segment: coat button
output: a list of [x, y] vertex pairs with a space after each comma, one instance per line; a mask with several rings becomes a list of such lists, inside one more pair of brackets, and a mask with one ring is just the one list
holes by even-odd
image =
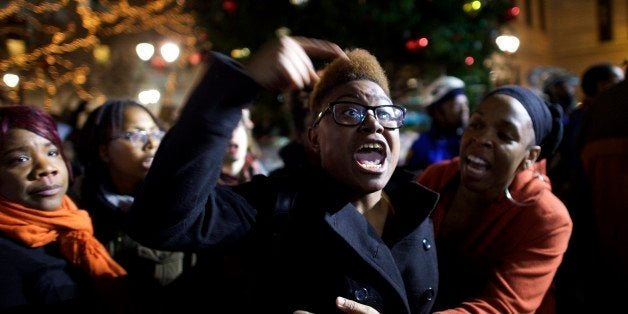
[[433, 288], [431, 287], [429, 287], [423, 292], [420, 299], [422, 304], [426, 304], [432, 301], [435, 293]]
[[367, 300], [369, 296], [368, 290], [365, 288], [359, 288], [354, 291], [354, 296], [357, 302], [363, 302]]
[[432, 246], [429, 240], [427, 239], [423, 239], [422, 242], [423, 249], [426, 251], [431, 249]]

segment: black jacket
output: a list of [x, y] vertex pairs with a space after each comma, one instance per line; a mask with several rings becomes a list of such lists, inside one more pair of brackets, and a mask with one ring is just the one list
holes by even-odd
[[[201, 288], [185, 294], [188, 302], [199, 302], [206, 307], [225, 305], [229, 313], [239, 313], [251, 310], [285, 313], [300, 309], [316, 313], [336, 313], [335, 296], [343, 296], [374, 307], [384, 313], [429, 313], [439, 283], [432, 225], [429, 215], [437, 200], [437, 194], [415, 183], [411, 174], [396, 173], [385, 189], [395, 208], [395, 215], [380, 238], [366, 220], [347, 199], [343, 187], [317, 169], [309, 169], [287, 176], [256, 176], [251, 182], [231, 188], [217, 185], [221, 161], [227, 144], [240, 117], [241, 109], [254, 98], [260, 87], [240, 71], [238, 64], [221, 55], [214, 54], [214, 59], [207, 73], [189, 98], [177, 124], [170, 130], [162, 142], [142, 190], [137, 196], [130, 213], [130, 235], [146, 245], [164, 249], [199, 249], [199, 271], [191, 278], [201, 283]], [[290, 201], [288, 214], [281, 213], [281, 201]]]
[[94, 295], [87, 276], [82, 271], [65, 260], [59, 252], [58, 246], [54, 243], [42, 247], [32, 248], [26, 246], [11, 239], [1, 236], [0, 244], [0, 312], [15, 313], [34, 313], [40, 311], [48, 311], [56, 309], [64, 313], [77, 313], [91, 309], [87, 306], [94, 301]]

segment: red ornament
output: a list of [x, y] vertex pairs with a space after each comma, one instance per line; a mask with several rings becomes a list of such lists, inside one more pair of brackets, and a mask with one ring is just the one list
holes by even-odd
[[222, 5], [222, 8], [229, 13], [233, 13], [237, 10], [238, 6], [238, 5], [235, 1], [229, 0], [225, 0]]
[[412, 40], [408, 40], [407, 42], [406, 40], [405, 46], [407, 50], [413, 52], [417, 50], [418, 48], [414, 41]]
[[154, 69], [161, 71], [165, 69], [166, 65], [166, 63], [164, 59], [160, 56], [156, 56], [151, 59], [151, 64]]
[[427, 38], [426, 37], [423, 37], [419, 38], [417, 42], [420, 47], [423, 48], [427, 47], [427, 46], [429, 42]]
[[473, 65], [475, 61], [473, 57], [471, 56], [467, 56], [464, 61], [467, 66], [469, 66]]
[[405, 47], [407, 51], [415, 53], [420, 51], [427, 47], [429, 43], [429, 40], [425, 37], [420, 37], [422, 38], [414, 39], [410, 39], [406, 41], [405, 46]]
[[516, 6], [513, 6], [506, 11], [506, 20], [511, 20], [515, 18], [519, 15], [520, 11], [520, 8]]
[[191, 54], [189, 58], [189, 63], [192, 65], [198, 65], [202, 60], [203, 59], [201, 53], [197, 52]]

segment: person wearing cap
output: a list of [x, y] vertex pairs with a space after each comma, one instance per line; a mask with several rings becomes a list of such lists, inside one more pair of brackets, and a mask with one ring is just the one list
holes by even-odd
[[440, 278], [439, 291], [434, 309], [438, 313], [553, 313], [553, 280], [567, 248], [573, 225], [566, 207], [552, 192], [550, 184], [543, 168], [543, 159], [554, 152], [562, 137], [561, 108], [548, 104], [530, 89], [515, 85], [505, 85], [487, 94], [470, 117], [469, 124], [461, 137], [460, 156], [430, 166], [418, 177], [418, 182], [441, 194], [438, 204], [432, 215], [435, 229], [438, 253]]
[[465, 93], [465, 84], [461, 79], [451, 76], [444, 76], [437, 79], [424, 90], [423, 102], [427, 105], [426, 110], [432, 120], [430, 128], [427, 132], [421, 134], [412, 144], [406, 155], [404, 168], [417, 174], [431, 164], [458, 156], [461, 134], [468, 121], [469, 115], [468, 99]]
[[[268, 312], [273, 313], [291, 313], [300, 310], [316, 313], [430, 313], [438, 289], [436, 252], [433, 243], [433, 228], [429, 214], [436, 204], [437, 194], [416, 183], [412, 174], [396, 171], [400, 150], [399, 128], [404, 123], [405, 109], [391, 102], [388, 80], [378, 60], [365, 49], [353, 49], [345, 52], [331, 42], [300, 37], [282, 37], [266, 45], [242, 65], [219, 53], [212, 53], [208, 70], [189, 97], [178, 121], [166, 135], [130, 212], [130, 235], [145, 245], [163, 249], [198, 251], [197, 267], [188, 275], [198, 283], [176, 290], [185, 297], [178, 305], [178, 309], [221, 308], [230, 313]], [[313, 85], [309, 107], [315, 118], [308, 132], [308, 144], [316, 155], [316, 164], [286, 176], [255, 176], [250, 182], [234, 186], [217, 185], [222, 156], [244, 107], [250, 104], [262, 87], [276, 92]], [[309, 57], [333, 58], [319, 78]]]

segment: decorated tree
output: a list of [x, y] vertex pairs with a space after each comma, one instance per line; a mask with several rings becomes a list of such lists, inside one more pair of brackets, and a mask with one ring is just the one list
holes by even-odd
[[[264, 42], [280, 34], [302, 35], [332, 40], [346, 47], [360, 47], [368, 49], [377, 55], [393, 80], [393, 90], [396, 96], [406, 93], [410, 82], [419, 83], [444, 73], [461, 77], [470, 85], [488, 86], [490, 82], [485, 60], [496, 48], [494, 40], [501, 26], [518, 14], [512, 0], [392, 0], [386, 1], [352, 0], [122, 0], [70, 0], [52, 1], [14, 0], [0, 2], [0, 44], [6, 49], [0, 49], [0, 75], [13, 72], [21, 79], [17, 89], [2, 89], [11, 101], [23, 101], [28, 95], [42, 97], [45, 107], [78, 99], [87, 101], [96, 98], [133, 96], [148, 74], [152, 80], [159, 74], [168, 77], [164, 90], [171, 94], [187, 88], [188, 84], [176, 84], [179, 71], [199, 63], [203, 52], [212, 48], [244, 60]], [[134, 56], [134, 45], [142, 41], [156, 41], [158, 37], [177, 41], [183, 47], [182, 58], [178, 59], [176, 68], [168, 67], [163, 60], [155, 57], [148, 62], [151, 72], [144, 71]], [[162, 98], [161, 103], [167, 107], [172, 100]]]
[[[134, 44], [140, 41], [151, 40], [158, 36], [180, 42], [186, 56], [192, 56], [197, 47], [196, 26], [193, 15], [184, 11], [184, 1], [171, 0], [137, 1], [74, 0], [42, 1], [14, 0], [0, 2], [0, 43], [7, 49], [0, 49], [0, 75], [11, 74], [19, 77], [19, 88], [6, 90], [8, 100], [22, 103], [27, 94], [33, 97], [43, 94], [44, 106], [50, 108], [54, 102], [69, 101], [76, 98], [87, 101], [97, 97], [112, 96], [130, 97], [135, 92], [132, 84], [137, 77], [134, 73], [135, 59]], [[189, 62], [182, 58], [182, 63]]]
[[[420, 97], [416, 97], [422, 84], [442, 74], [458, 76], [466, 82], [472, 107], [486, 89], [490, 88], [489, 70], [484, 61], [496, 51], [495, 38], [499, 33], [500, 27], [519, 14], [513, 0], [396, 0], [379, 1], [359, 0], [269, 0], [262, 1], [232, 0], [215, 0], [211, 1], [189, 1], [188, 6], [196, 12], [199, 25], [207, 29], [207, 37], [215, 49], [236, 57], [244, 58], [267, 40], [282, 34], [300, 35], [326, 39], [339, 43], [343, 47], [361, 47], [372, 51], [382, 62], [392, 80], [392, 92], [397, 101], [406, 105], [412, 110], [420, 110]], [[271, 94], [260, 104], [269, 105], [269, 109], [259, 108], [254, 114], [254, 118], [259, 115], [276, 117], [271, 123], [283, 123], [285, 114], [267, 114], [277, 110]]]
[[362, 47], [374, 52], [394, 72], [409, 64], [414, 66], [425, 76], [432, 76], [445, 72], [467, 78], [467, 81], [487, 83], [488, 71], [482, 63], [496, 48], [494, 40], [503, 24], [517, 15], [518, 11], [512, 0], [481, 0], [471, 1], [449, 0], [401, 0], [379, 1], [355, 0], [340, 1], [330, 0], [271, 0], [263, 1], [223, 0], [219, 1], [194, 1], [187, 4], [198, 12], [199, 24], [207, 27], [209, 40], [214, 44], [214, 48], [228, 53], [235, 49], [247, 48], [254, 49], [266, 40], [281, 32], [327, 39], [340, 43], [344, 47]]

